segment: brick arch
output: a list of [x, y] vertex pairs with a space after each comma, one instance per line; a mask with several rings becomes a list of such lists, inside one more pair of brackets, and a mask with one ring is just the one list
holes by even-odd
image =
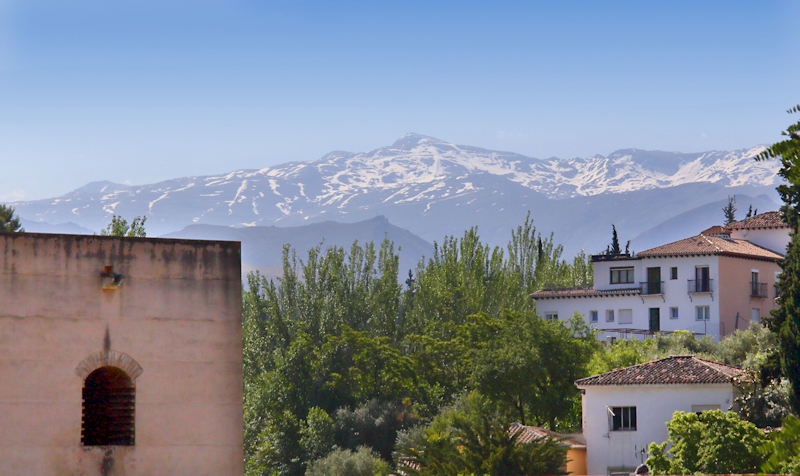
[[131, 357], [124, 353], [112, 350], [96, 352], [86, 358], [76, 366], [76, 374], [85, 380], [92, 372], [100, 368], [109, 366], [118, 368], [124, 371], [130, 378], [135, 388], [135, 379], [143, 372], [142, 367]]

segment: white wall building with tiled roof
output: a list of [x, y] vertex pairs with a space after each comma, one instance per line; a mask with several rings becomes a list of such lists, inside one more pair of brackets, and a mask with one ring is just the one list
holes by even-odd
[[647, 446], [653, 442], [659, 443], [667, 440], [666, 422], [670, 420], [675, 411], [700, 411], [713, 409], [728, 410], [738, 394], [731, 379], [740, 373], [740, 369], [690, 356], [674, 356], [656, 361], [610, 372], [576, 381], [576, 385], [582, 392], [583, 435], [586, 442], [586, 463], [587, 475], [606, 475], [629, 474], [647, 458]]
[[776, 212], [768, 212], [731, 225], [727, 228], [713, 227], [699, 235], [643, 251], [633, 256], [593, 256], [594, 280], [592, 289], [540, 291], [530, 295], [536, 300], [537, 314], [548, 319], [565, 319], [577, 312], [606, 338], [682, 330], [718, 338], [748, 327], [750, 322], [757, 321], [775, 307], [775, 284], [778, 278], [789, 231]]

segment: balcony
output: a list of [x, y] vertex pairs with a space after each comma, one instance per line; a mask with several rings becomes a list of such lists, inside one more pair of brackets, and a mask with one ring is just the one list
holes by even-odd
[[703, 279], [701, 280], [688, 280], [688, 293], [692, 294], [695, 293], [709, 293], [713, 292], [713, 280], [709, 279]]
[[664, 281], [654, 281], [652, 282], [640, 282], [641, 292], [642, 295], [659, 295], [663, 294], [664, 286]]
[[767, 283], [750, 282], [750, 297], [767, 298]]

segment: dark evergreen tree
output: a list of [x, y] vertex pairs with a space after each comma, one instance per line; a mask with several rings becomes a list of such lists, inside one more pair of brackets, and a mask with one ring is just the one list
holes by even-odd
[[735, 201], [735, 196], [728, 197], [728, 204], [722, 209], [725, 218], [724, 225], [728, 225], [736, 221], [735, 214], [737, 210], [734, 205]]
[[612, 242], [608, 251], [610, 255], [617, 256], [621, 254], [621, 250], [615, 225], [612, 224]]
[[0, 232], [24, 232], [24, 229], [22, 228], [18, 217], [14, 216], [15, 209], [13, 207], [0, 204]]
[[[758, 156], [755, 160], [763, 160], [780, 156], [782, 166], [778, 174], [788, 181], [777, 188], [784, 204], [781, 208], [782, 218], [790, 225], [792, 236], [782, 266], [783, 271], [777, 286], [780, 299], [780, 306], [771, 312], [771, 316], [766, 321], [767, 325], [780, 336], [779, 351], [783, 374], [789, 379], [791, 385], [789, 400], [794, 413], [800, 414], [800, 233], [798, 233], [800, 222], [800, 163], [800, 121], [787, 127], [787, 131], [781, 132], [789, 139], [773, 144]], [[800, 112], [800, 104], [787, 112], [793, 113]]]

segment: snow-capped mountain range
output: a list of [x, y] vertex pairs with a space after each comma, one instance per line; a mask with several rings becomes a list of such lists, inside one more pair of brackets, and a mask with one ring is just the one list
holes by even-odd
[[[114, 214], [130, 217], [147, 214], [147, 231], [152, 236], [173, 232], [193, 223], [235, 226], [292, 226], [328, 220], [354, 222], [384, 215], [394, 224], [432, 241], [477, 225], [482, 236], [492, 244], [506, 244], [512, 228], [521, 223], [529, 209], [540, 231], [556, 233], [556, 241], [565, 243], [568, 253], [582, 248], [592, 253], [605, 248], [612, 222], [629, 239], [677, 216], [736, 195], [741, 209], [754, 202], [764, 210], [778, 208], [774, 188], [779, 182], [777, 161], [757, 162], [753, 159], [764, 147], [728, 152], [678, 153], [625, 149], [603, 157], [540, 160], [513, 153], [460, 145], [417, 134], [408, 134], [390, 146], [363, 153], [331, 152], [317, 161], [288, 163], [259, 170], [236, 170], [225, 175], [179, 178], [149, 185], [130, 186], [106, 182], [91, 183], [59, 198], [14, 203], [28, 230], [35, 231], [34, 221], [52, 224], [71, 222], [95, 231], [102, 229]], [[713, 224], [721, 221], [721, 210]]]

